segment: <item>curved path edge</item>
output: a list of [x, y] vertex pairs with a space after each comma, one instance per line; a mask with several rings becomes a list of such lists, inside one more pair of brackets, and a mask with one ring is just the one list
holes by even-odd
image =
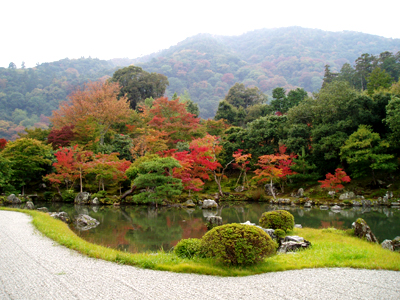
[[39, 233], [31, 223], [32, 218], [24, 213], [0, 210], [0, 299], [161, 299], [359, 299], [400, 299], [400, 272], [343, 268], [317, 269], [309, 269], [279, 272], [243, 277], [220, 277], [191, 274], [186, 274], [140, 269], [135, 267], [117, 264], [97, 259], [90, 258], [62, 246]]

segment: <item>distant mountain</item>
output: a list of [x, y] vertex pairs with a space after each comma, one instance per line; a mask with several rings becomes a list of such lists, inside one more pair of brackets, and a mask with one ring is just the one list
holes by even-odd
[[269, 96], [275, 87], [283, 87], [288, 90], [300, 87], [311, 93], [321, 88], [325, 65], [329, 63], [332, 72], [338, 72], [344, 63], [354, 64], [355, 60], [363, 53], [377, 55], [385, 51], [396, 53], [400, 50], [400, 39], [390, 39], [368, 34], [353, 32], [328, 32], [320, 30], [296, 27], [257, 30], [238, 36], [216, 36], [208, 34], [201, 34], [190, 37], [170, 48], [135, 59], [125, 58], [117, 58], [107, 61], [89, 58], [65, 59], [50, 63], [45, 63], [32, 68], [18, 68], [12, 64], [7, 68], [0, 68], [0, 138], [13, 138], [26, 127], [46, 127], [48, 123], [47, 117], [51, 114], [73, 89], [87, 81], [110, 77], [119, 68], [133, 64], [140, 66], [146, 71], [161, 73], [167, 76], [170, 84], [166, 94], [171, 98], [174, 93], [183, 94], [185, 90], [189, 92], [193, 101], [199, 104], [202, 119], [214, 117], [219, 101], [224, 98], [231, 86], [238, 81], [248, 86], [256, 86]]
[[131, 60], [134, 64], [140, 66], [146, 71], [161, 73], [168, 76], [170, 84], [166, 94], [170, 97], [176, 92], [180, 94], [187, 90], [190, 94], [193, 100], [199, 104], [202, 118], [213, 117], [219, 102], [235, 82], [241, 82], [248, 86], [258, 86], [265, 94], [270, 94], [275, 87], [283, 87], [290, 90], [300, 86], [309, 92], [314, 92], [320, 89], [324, 72], [324, 66], [329, 63], [332, 72], [338, 72], [344, 63], [352, 64], [361, 54], [366, 53], [376, 55], [385, 51], [395, 53], [400, 50], [400, 39], [391, 39], [373, 35], [349, 31], [339, 32], [329, 32], [316, 29], [310, 29], [298, 27], [286, 27], [288, 28], [266, 29], [257, 30], [238, 36], [215, 36], [208, 34], [200, 34], [189, 38], [168, 49], [143, 57]]

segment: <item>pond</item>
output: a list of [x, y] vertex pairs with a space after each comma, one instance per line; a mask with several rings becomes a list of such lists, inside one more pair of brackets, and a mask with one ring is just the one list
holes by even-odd
[[162, 250], [168, 251], [182, 239], [189, 238], [200, 238], [207, 232], [206, 217], [210, 215], [220, 215], [223, 219], [223, 223], [242, 223], [248, 221], [258, 224], [258, 220], [263, 212], [279, 209], [284, 209], [289, 211], [294, 215], [296, 224], [300, 224], [304, 227], [319, 228], [334, 227], [340, 229], [349, 229], [354, 221], [360, 217], [365, 219], [379, 240], [392, 239], [400, 235], [400, 210], [396, 208], [378, 207], [367, 208], [357, 207], [345, 209], [339, 212], [334, 212], [317, 208], [308, 209], [299, 207], [270, 205], [265, 203], [223, 204], [218, 210], [203, 210], [199, 208], [191, 209], [143, 206], [124, 206], [120, 207], [106, 206], [95, 207], [56, 203], [37, 204], [36, 207], [45, 206], [51, 211], [65, 211], [71, 216], [84, 213], [100, 221], [100, 225], [95, 228], [85, 231], [81, 231], [73, 226], [70, 227], [77, 235], [90, 242], [132, 253]]

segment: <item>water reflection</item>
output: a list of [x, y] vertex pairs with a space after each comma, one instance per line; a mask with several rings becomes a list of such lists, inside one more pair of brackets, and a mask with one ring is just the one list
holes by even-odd
[[375, 207], [364, 208], [356, 207], [336, 211], [322, 210], [318, 208], [304, 208], [293, 206], [282, 206], [259, 203], [223, 204], [218, 209], [208, 210], [203, 210], [199, 208], [169, 208], [163, 207], [159, 208], [144, 206], [124, 206], [120, 207], [104, 206], [81, 206], [58, 203], [52, 205], [46, 204], [40, 205], [48, 207], [50, 211], [65, 211], [72, 217], [83, 212], [100, 221], [100, 226], [87, 231], [80, 231], [75, 227], [70, 228], [84, 239], [97, 244], [130, 252], [156, 251], [162, 249], [169, 250], [180, 240], [186, 238], [200, 238], [207, 232], [206, 221], [207, 216], [221, 216], [224, 224], [249, 221], [257, 224], [262, 212], [280, 209], [286, 209], [294, 215], [296, 223], [300, 224], [304, 227], [321, 228], [334, 227], [340, 229], [348, 229], [355, 220], [360, 217], [365, 219], [378, 239], [382, 241], [387, 238], [392, 239], [400, 234], [400, 212], [399, 208]]

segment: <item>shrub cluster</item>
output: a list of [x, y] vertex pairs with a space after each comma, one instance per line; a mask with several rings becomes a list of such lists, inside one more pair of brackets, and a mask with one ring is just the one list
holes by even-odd
[[292, 214], [286, 211], [282, 210], [275, 210], [277, 211], [272, 211], [263, 213], [259, 221], [260, 226], [264, 228], [271, 229], [281, 229], [287, 232], [294, 229], [294, 218]]
[[271, 237], [261, 229], [255, 226], [237, 224], [233, 223], [220, 226], [214, 228], [205, 234], [202, 239], [202, 251], [206, 257], [214, 257], [216, 260], [228, 265], [250, 265], [261, 261], [267, 256], [272, 255], [275, 251], [275, 244]]

